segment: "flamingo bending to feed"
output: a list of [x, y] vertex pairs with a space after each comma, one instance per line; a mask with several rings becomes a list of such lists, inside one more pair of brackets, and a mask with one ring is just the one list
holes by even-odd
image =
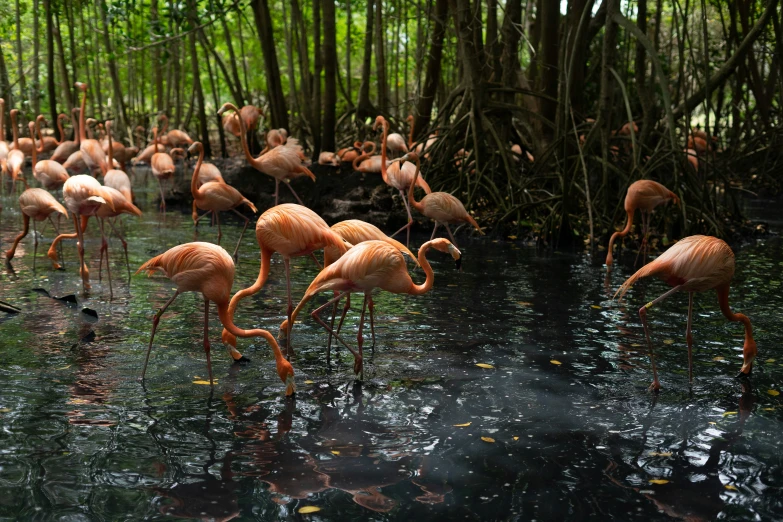
[[398, 154], [404, 154], [408, 152], [408, 148], [402, 135], [398, 133], [392, 133], [387, 136], [387, 141], [386, 146], [390, 152]]
[[[404, 245], [388, 236], [372, 224], [355, 219], [338, 222], [330, 228], [351, 245], [357, 245], [364, 242], [374, 240], [384, 241], [393, 246], [408, 256], [418, 265], [418, 261], [411, 251]], [[333, 246], [326, 246], [324, 250], [324, 266], [329, 266], [342, 256], [341, 252]], [[374, 304], [371, 294], [368, 299], [368, 305], [373, 345], [375, 344], [374, 317]], [[350, 306], [350, 293], [346, 298], [346, 302], [338, 325], [337, 332], [339, 334], [345, 317]], [[332, 317], [330, 325], [333, 328], [338, 302], [333, 304]], [[330, 333], [327, 350], [330, 350], [332, 337]]]
[[409, 204], [405, 194], [411, 186], [418, 185], [427, 194], [431, 194], [431, 189], [423, 177], [417, 176], [418, 172], [414, 167], [412, 163], [394, 162], [387, 167], [387, 158], [386, 154], [389, 124], [382, 116], [378, 116], [373, 127], [374, 131], [379, 124], [383, 127], [383, 131], [381, 149], [381, 172], [384, 182], [388, 185], [398, 190], [405, 206], [408, 217], [408, 223], [397, 231], [391, 237], [395, 236], [404, 230], [407, 230], [406, 246], [409, 246], [410, 240], [410, 231], [413, 221]]
[[199, 208], [208, 211], [200, 217], [213, 213], [218, 227], [218, 245], [221, 241], [222, 233], [220, 226], [219, 212], [226, 211], [232, 211], [245, 221], [244, 225], [233, 254], [233, 259], [237, 260], [237, 254], [242, 238], [250, 220], [235, 209], [242, 204], [247, 205], [256, 214], [258, 209], [236, 189], [223, 182], [211, 181], [199, 185], [199, 172], [203, 163], [204, 155], [203, 147], [201, 142], [195, 142], [190, 147], [188, 152], [193, 153], [198, 151], [198, 159], [191, 180], [191, 190], [195, 205]]
[[354, 356], [354, 371], [357, 375], [363, 371], [363, 339], [362, 332], [365, 314], [370, 294], [376, 288], [399, 294], [421, 295], [430, 291], [434, 282], [434, 273], [426, 257], [427, 251], [432, 248], [451, 255], [459, 264], [461, 256], [460, 251], [444, 237], [427, 242], [419, 248], [418, 260], [426, 275], [425, 283], [417, 286], [411, 278], [404, 258], [398, 247], [383, 241], [367, 241], [353, 247], [338, 260], [321, 271], [312, 282], [302, 299], [288, 319], [282, 323], [278, 339], [288, 341], [293, 323], [304, 305], [320, 292], [329, 290], [341, 292], [311, 313], [312, 318], [329, 332], [334, 332], [319, 316], [321, 311], [351, 292], [361, 291], [365, 294], [357, 338], [358, 344], [358, 352], [349, 346], [338, 334], [334, 334], [338, 341], [351, 351]]
[[[38, 148], [34, 147], [32, 150], [32, 169], [34, 178], [39, 181], [46, 190], [56, 190], [62, 187], [69, 176], [66, 170], [61, 164], [51, 160], [47, 160], [37, 161], [37, 153], [42, 151], [42, 141], [40, 141], [41, 146]], [[33, 137], [38, 123], [43, 117], [39, 116], [35, 123], [33, 122], [28, 123], [29, 132]]]
[[[133, 196], [131, 183], [128, 176], [124, 171], [112, 168], [104, 174], [104, 185], [119, 191], [128, 202], [133, 203]], [[107, 151], [109, 165], [113, 164], [114, 147], [111, 138], [111, 133], [112, 121], [106, 121], [106, 129], [109, 140]]]
[[249, 131], [255, 130], [263, 113], [259, 108], [253, 105], [245, 105], [238, 113], [234, 113], [230, 115], [223, 115], [222, 124], [225, 130], [226, 130], [238, 138], [241, 132], [241, 126], [238, 119], [241, 117], [245, 124], [245, 128]]
[[93, 138], [87, 138], [87, 126], [85, 122], [85, 116], [87, 93], [88, 84], [77, 81], [75, 84], [82, 92], [79, 121], [80, 143], [80, 150], [82, 154], [82, 159], [91, 173], [99, 170], [103, 175], [110, 168], [106, 160], [106, 155], [103, 150], [99, 141]]
[[667, 297], [677, 292], [683, 291], [689, 293], [689, 301], [686, 337], [688, 348], [689, 380], [692, 379], [692, 335], [691, 331], [694, 293], [713, 289], [717, 291], [719, 305], [722, 313], [730, 321], [744, 323], [743, 365], [738, 376], [749, 376], [752, 371], [752, 365], [757, 353], [757, 346], [752, 334], [752, 327], [749, 318], [742, 314], [732, 312], [728, 299], [730, 285], [735, 269], [735, 257], [729, 246], [722, 240], [709, 236], [696, 235], [681, 239], [659, 257], [643, 267], [624, 282], [615, 295], [620, 300], [635, 282], [645, 277], [655, 276], [663, 280], [673, 288], [640, 308], [639, 312], [650, 354], [654, 380], [650, 388], [656, 391], [660, 389], [654, 355], [647, 322], [647, 311], [653, 306]]
[[624, 203], [624, 207], [628, 217], [624, 230], [614, 232], [610, 239], [605, 264], [611, 268], [613, 261], [613, 246], [616, 238], [625, 236], [630, 232], [633, 221], [633, 217], [636, 209], [640, 209], [642, 218], [643, 238], [640, 252], [646, 248], [650, 214], [657, 206], [673, 200], [675, 204], [679, 204], [679, 197], [661, 184], [651, 180], [638, 180], [629, 186]]
[[[283, 258], [285, 268], [288, 306], [286, 315], [290, 318], [293, 311], [290, 278], [290, 261], [292, 257], [310, 256], [315, 260], [312, 252], [331, 246], [335, 247], [339, 253], [344, 253], [348, 247], [340, 236], [328, 227], [322, 218], [306, 207], [295, 204], [281, 204], [267, 210], [258, 219], [255, 231], [261, 254], [261, 260], [259, 274], [253, 285], [237, 292], [231, 300], [229, 310], [232, 316], [240, 300], [261, 290], [268, 278], [272, 254], [278, 252]], [[223, 339], [226, 344], [236, 346], [236, 339], [231, 336], [229, 332], [224, 330]], [[287, 352], [290, 356], [290, 342], [286, 342]]]
[[[94, 178], [89, 175], [77, 175], [69, 178], [63, 186], [63, 193], [66, 207], [71, 213], [74, 221], [76, 237], [78, 238], [78, 250], [80, 261], [80, 274], [82, 278], [84, 292], [91, 288], [89, 281], [89, 270], [84, 260], [84, 243], [83, 230], [79, 223], [79, 217], [96, 215], [101, 206], [106, 205], [114, 211], [114, 203], [110, 193]], [[59, 268], [54, 247], [62, 239], [70, 236], [62, 234], [56, 238], [49, 250], [48, 255], [53, 260], [55, 268]]]
[[153, 176], [158, 180], [161, 198], [160, 209], [165, 213], [166, 207], [163, 186], [163, 180], [170, 179], [173, 175], [176, 168], [172, 157], [167, 152], [158, 152], [158, 145], [159, 139], [157, 127], [153, 129], [155, 152], [151, 158], [150, 163]]
[[[278, 375], [286, 387], [286, 395], [292, 395], [295, 391], [294, 371], [292, 366], [283, 356], [278, 344], [271, 333], [262, 329], [242, 330], [234, 324], [233, 313], [229, 308], [229, 300], [235, 272], [234, 262], [227, 252], [220, 246], [203, 242], [193, 242], [177, 246], [143, 264], [137, 272], [146, 271], [150, 274], [159, 269], [177, 285], [176, 293], [154, 315], [150, 341], [141, 377], [144, 378], [156, 330], [162, 315], [180, 293], [192, 291], [199, 292], [203, 295], [205, 304], [204, 323], [204, 348], [206, 355], [210, 384], [213, 383], [208, 332], [209, 306], [210, 301], [215, 302], [220, 320], [226, 330], [239, 337], [263, 337], [272, 348], [276, 363]], [[236, 360], [246, 360], [234, 349], [231, 355]]]
[[414, 198], [414, 191], [415, 179], [420, 175], [420, 160], [417, 153], [411, 152], [397, 161], [413, 161], [416, 165], [415, 178], [408, 191], [408, 201], [412, 207], [425, 216], [436, 222], [430, 239], [434, 238], [437, 229], [440, 224], [444, 225], [452, 242], [456, 247], [456, 242], [448, 225], [459, 223], [470, 223], [481, 235], [485, 235], [473, 217], [467, 211], [459, 199], [446, 192], [433, 192], [428, 194], [418, 203]]
[[[187, 133], [176, 128], [165, 133], [167, 140], [167, 144], [173, 147], [183, 147], [192, 145], [193, 141]], [[168, 127], [168, 118], [165, 114], [161, 114], [158, 119], [164, 121], [164, 132]]]
[[328, 165], [338, 167], [341, 161], [340, 157], [334, 152], [321, 152], [319, 156], [318, 163], [321, 165]]
[[[276, 182], [275, 197], [275, 205], [278, 205], [279, 185], [282, 180], [301, 205], [302, 201], [291, 186], [289, 182], [291, 177], [308, 176], [315, 182], [315, 175], [301, 163], [302, 149], [297, 140], [291, 139], [283, 146], [279, 146], [255, 158], [251, 155], [246, 138], [247, 131], [243, 119], [239, 118], [241, 133], [240, 138], [246, 159], [253, 168], [274, 178]], [[228, 110], [240, 112], [232, 103], [225, 103], [219, 110], [217, 114], [221, 115]]]
[[336, 153], [342, 162], [352, 162], [361, 152], [363, 145], [361, 141], [355, 141], [352, 146], [340, 149]]
[[[210, 163], [203, 163], [198, 174], [198, 186], [211, 181], [215, 182], [226, 183], [219, 169], [214, 165]], [[198, 216], [195, 198], [192, 204], [192, 219], [195, 226], [198, 226]]]
[[361, 150], [361, 154], [354, 158], [352, 164], [353, 170], [364, 173], [382, 173], [382, 155], [374, 155], [376, 148], [375, 142], [365, 142]]
[[19, 198], [19, 203], [23, 216], [23, 230], [14, 240], [12, 247], [5, 253], [6, 261], [9, 262], [13, 259], [17, 247], [19, 243], [29, 232], [29, 223], [31, 218], [33, 219], [34, 239], [35, 250], [34, 251], [34, 263], [37, 252], [38, 240], [36, 226], [36, 222], [49, 219], [54, 229], [58, 230], [51, 218], [52, 212], [58, 212], [67, 218], [68, 214], [65, 208], [50, 193], [43, 189], [37, 188], [31, 188], [24, 191]]

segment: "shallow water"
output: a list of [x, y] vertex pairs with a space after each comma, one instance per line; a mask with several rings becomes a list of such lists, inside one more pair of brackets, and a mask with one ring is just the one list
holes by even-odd
[[[584, 255], [541, 251], [509, 241], [458, 239], [465, 256], [462, 272], [455, 272], [451, 258], [434, 251], [435, 290], [419, 298], [376, 293], [376, 346], [366, 356], [364, 382], [354, 380], [351, 355], [344, 348], [325, 366], [325, 332], [305, 313], [293, 331], [298, 390], [294, 400], [286, 400], [266, 343], [241, 340], [239, 347], [252, 363], [233, 366], [220, 344], [220, 328], [213, 308], [210, 328], [216, 387], [193, 384], [207, 376], [202, 342], [203, 300], [194, 294], [182, 295], [162, 318], [144, 386], [138, 381], [154, 312], [173, 294], [174, 285], [162, 276], [127, 278], [119, 241], [111, 240], [113, 299], [105, 281], [98, 283], [96, 227], [92, 223], [87, 244], [94, 288], [89, 298], [82, 297], [73, 242], [65, 244], [65, 271], [52, 271], [44, 255], [53, 234], [44, 229], [34, 272], [31, 235], [22, 242], [12, 267], [0, 276], [0, 299], [23, 309], [19, 315], [0, 314], [0, 513], [2, 520], [226, 519], [411, 519], [521, 520], [608, 519], [770, 520], [783, 518], [783, 397], [777, 394], [783, 379], [780, 320], [783, 243], [774, 234], [739, 248], [731, 305], [752, 318], [760, 352], [750, 384], [733, 379], [741, 365], [742, 325], [724, 321], [713, 292], [697, 296], [694, 318], [694, 382], [689, 388], [685, 339], [686, 295], [672, 297], [649, 312], [664, 390], [657, 396], [646, 391], [652, 379], [637, 307], [668, 288], [655, 280], [638, 284], [623, 304], [612, 303], [613, 292], [632, 271], [634, 253], [626, 252], [609, 279], [601, 266]], [[184, 241], [216, 240], [217, 229], [201, 226], [196, 236], [187, 214], [169, 211], [164, 222], [155, 210], [155, 187], [149, 183], [139, 194], [144, 217], [126, 221], [132, 271], [150, 257]], [[241, 327], [261, 326], [276, 334], [286, 306], [283, 264], [276, 255], [268, 284], [261, 293], [241, 304], [236, 320]], [[251, 285], [258, 272], [258, 251], [252, 229], [243, 239], [234, 290]], [[14, 201], [6, 196], [0, 226], [4, 250], [22, 222]], [[317, 271], [311, 260], [294, 260], [293, 287], [296, 300]], [[361, 299], [356, 297], [344, 331], [349, 342], [355, 341]], [[221, 243], [231, 251], [240, 231], [236, 220], [230, 220]], [[70, 304], [47, 297], [37, 287], [57, 297], [76, 293], [79, 303]], [[297, 515], [301, 507], [320, 507], [314, 515]], [[427, 238], [416, 234], [416, 247]]]

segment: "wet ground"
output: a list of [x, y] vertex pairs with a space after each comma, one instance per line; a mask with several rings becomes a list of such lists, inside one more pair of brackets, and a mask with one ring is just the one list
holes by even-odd
[[[734, 379], [741, 364], [742, 325], [724, 321], [713, 293], [696, 296], [694, 380], [689, 387], [685, 338], [686, 296], [673, 297], [651, 311], [651, 327], [664, 389], [658, 396], [646, 391], [652, 376], [637, 307], [667, 289], [655, 280], [637, 285], [622, 305], [611, 301], [614, 291], [631, 272], [635, 253], [626, 251], [611, 275], [585, 255], [536, 250], [510, 241], [474, 240], [458, 235], [465, 258], [461, 274], [447, 255], [430, 254], [436, 276], [434, 291], [421, 297], [376, 294], [376, 347], [366, 359], [364, 383], [354, 380], [351, 358], [344, 348], [327, 369], [324, 331], [304, 313], [293, 334], [298, 392], [287, 401], [266, 343], [241, 340], [239, 348], [252, 362], [238, 367], [220, 348], [220, 327], [212, 313], [214, 388], [196, 383], [207, 376], [202, 340], [203, 301], [193, 293], [180, 297], [162, 318], [144, 386], [138, 381], [154, 312], [173, 294], [173, 284], [162, 276], [127, 278], [119, 241], [112, 240], [113, 299], [98, 278], [96, 228], [88, 232], [93, 284], [89, 299], [81, 296], [74, 243], [65, 243], [65, 271], [52, 271], [44, 255], [53, 234], [44, 229], [34, 271], [32, 237], [23, 240], [12, 268], [0, 274], [0, 299], [21, 308], [22, 313], [0, 317], [0, 520], [233, 519], [516, 520], [668, 520], [770, 520], [783, 518], [783, 411], [780, 315], [783, 253], [775, 206], [767, 218], [773, 234], [739, 247], [731, 306], [751, 317], [760, 353], [750, 382]], [[154, 185], [138, 193], [144, 217], [126, 221], [132, 271], [151, 256], [184, 241], [216, 239], [217, 229], [202, 226], [196, 236], [186, 213], [169, 212], [164, 223], [157, 212]], [[242, 327], [261, 326], [276, 333], [285, 311], [285, 283], [281, 259], [275, 256], [269, 282], [260, 294], [243, 302], [235, 320]], [[252, 231], [243, 240], [234, 290], [251, 285], [258, 271], [258, 251]], [[4, 251], [21, 224], [13, 199], [4, 198], [0, 235]], [[293, 292], [299, 297], [317, 271], [311, 260], [294, 261]], [[236, 222], [224, 227], [223, 245], [232, 250], [240, 229]], [[344, 330], [348, 338], [356, 338], [359, 298]], [[418, 247], [430, 233], [422, 230], [412, 241]], [[76, 294], [76, 304], [52, 298]], [[752, 211], [759, 214], [770, 206], [759, 202]]]

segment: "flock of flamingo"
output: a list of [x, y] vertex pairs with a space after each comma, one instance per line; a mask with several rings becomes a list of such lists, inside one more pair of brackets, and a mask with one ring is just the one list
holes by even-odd
[[[131, 181], [125, 170], [126, 163], [148, 164], [160, 187], [160, 211], [165, 212], [164, 182], [175, 174], [175, 159], [194, 153], [198, 156], [191, 178], [193, 224], [210, 214], [218, 226], [218, 244], [195, 242], [178, 245], [144, 263], [136, 273], [162, 271], [177, 287], [173, 296], [153, 315], [152, 330], [141, 377], [145, 376], [154, 337], [163, 313], [182, 292], [200, 292], [204, 299], [204, 343], [209, 379], [213, 383], [208, 325], [210, 302], [214, 302], [223, 328], [222, 339], [234, 361], [246, 360], [237, 349], [237, 338], [263, 337], [271, 347], [286, 396], [295, 393], [294, 370], [290, 362], [292, 329], [298, 314], [318, 293], [332, 291], [332, 298], [311, 312], [311, 317], [329, 333], [327, 360], [333, 337], [353, 353], [355, 374], [363, 374], [363, 328], [368, 310], [373, 341], [375, 337], [372, 293], [376, 288], [399, 294], [421, 295], [433, 289], [434, 274], [426, 255], [432, 249], [451, 255], [459, 267], [461, 255], [449, 225], [467, 223], [483, 234], [480, 227], [458, 199], [447, 192], [432, 192], [421, 173], [421, 159], [437, 139], [435, 134], [418, 145], [396, 133], [389, 135], [389, 123], [378, 115], [373, 128], [382, 130], [379, 155], [374, 142], [357, 142], [350, 148], [320, 154], [319, 163], [336, 165], [349, 161], [357, 171], [379, 173], [387, 184], [401, 193], [408, 217], [407, 224], [390, 237], [372, 224], [353, 219], [330, 225], [302, 203], [289, 181], [304, 176], [314, 179], [300, 144], [283, 129], [272, 129], [266, 133], [266, 146], [256, 158], [251, 154], [246, 135], [257, 126], [262, 112], [252, 105], [239, 109], [228, 102], [219, 109], [224, 128], [240, 139], [245, 158], [253, 168], [276, 179], [275, 205], [262, 213], [254, 228], [260, 252], [260, 271], [254, 284], [231, 295], [238, 249], [250, 220], [236, 210], [243, 204], [256, 214], [256, 205], [227, 183], [216, 166], [204, 162], [204, 148], [179, 129], [168, 131], [165, 116], [163, 129], [152, 128], [153, 143], [146, 147], [127, 147], [111, 138], [111, 121], [105, 121], [105, 139], [97, 140], [87, 130], [96, 120], [85, 119], [87, 84], [75, 84], [82, 91], [81, 108], [73, 110], [74, 140], [58, 142], [41, 134], [42, 115], [28, 124], [30, 138], [18, 138], [17, 109], [11, 110], [13, 144], [0, 139], [0, 165], [3, 175], [11, 178], [14, 192], [17, 180], [26, 187], [19, 198], [24, 227], [5, 256], [9, 264], [33, 221], [36, 256], [38, 240], [36, 223], [47, 219], [58, 232], [47, 253], [55, 268], [60, 268], [57, 248], [64, 239], [76, 239], [83, 290], [90, 290], [90, 277], [83, 247], [89, 218], [97, 218], [101, 235], [99, 271], [105, 258], [111, 288], [106, 224], [122, 243], [128, 265], [127, 244], [115, 223], [121, 214], [143, 215], [135, 205]], [[650, 308], [675, 292], [689, 293], [687, 331], [689, 375], [692, 379], [692, 317], [694, 293], [716, 289], [721, 311], [728, 320], [743, 322], [745, 330], [741, 375], [750, 375], [757, 350], [749, 318], [730, 309], [727, 296], [734, 271], [734, 254], [724, 241], [710, 236], [685, 237], [625, 281], [614, 296], [621, 298], [642, 277], [657, 276], [673, 288], [639, 309], [651, 360], [654, 390], [661, 389], [646, 317]], [[233, 321], [239, 301], [260, 291], [267, 281], [274, 252], [283, 258], [287, 292], [287, 312], [276, 339], [267, 329], [240, 329]], [[642, 213], [641, 253], [646, 253], [651, 211], [670, 201], [679, 205], [678, 196], [656, 181], [638, 180], [629, 187], [625, 201], [627, 224], [610, 238], [606, 266], [612, 269], [614, 240], [630, 233], [637, 208]], [[309, 256], [320, 270], [297, 305], [293, 304], [290, 275], [291, 258]], [[353, 292], [362, 292], [364, 296], [355, 349], [339, 335]], [[220, 213], [231, 211], [245, 222], [232, 257], [221, 245]], [[432, 237], [419, 248], [417, 257], [409, 250], [412, 209], [435, 221]], [[412, 280], [404, 254], [425, 271], [425, 281], [418, 285]], [[51, 216], [58, 213], [73, 220], [74, 233], [61, 233]], [[278, 204], [279, 183], [283, 182], [299, 203]], [[32, 161], [31, 172], [42, 188], [30, 188], [23, 172], [28, 155]], [[339, 302], [346, 299], [337, 329], [334, 323]], [[444, 225], [450, 239], [435, 237], [439, 225]], [[332, 305], [331, 323], [324, 320], [320, 314]], [[406, 230], [406, 245], [392, 238]], [[427, 194], [420, 200], [415, 199], [415, 186]], [[313, 253], [323, 249], [323, 267]], [[52, 151], [51, 158], [38, 161], [39, 155]], [[0, 99], [0, 129], [5, 103]], [[61, 188], [64, 205], [54, 196]], [[64, 113], [57, 122], [61, 132]]]

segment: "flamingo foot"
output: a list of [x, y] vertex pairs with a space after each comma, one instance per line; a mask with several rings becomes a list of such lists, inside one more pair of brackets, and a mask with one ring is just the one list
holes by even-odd
[[660, 391], [661, 387], [660, 382], [656, 380], [649, 386], [648, 391], [651, 391], [657, 393]]
[[243, 365], [251, 362], [251, 360], [245, 356], [244, 355], [238, 359], [234, 360], [233, 364], [238, 365]]

